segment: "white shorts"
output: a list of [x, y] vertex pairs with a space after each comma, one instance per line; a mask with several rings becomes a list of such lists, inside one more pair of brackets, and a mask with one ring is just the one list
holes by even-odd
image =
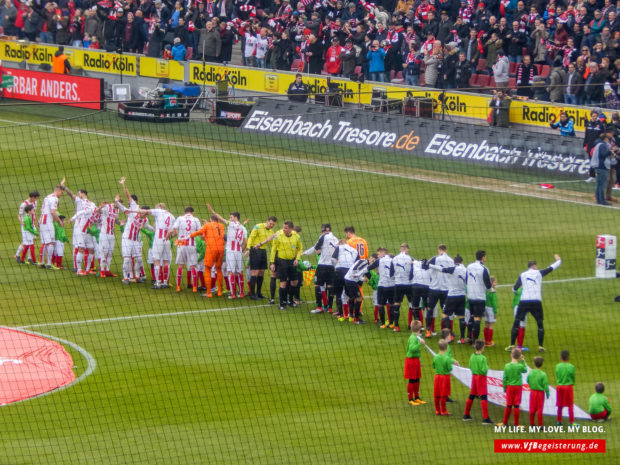
[[74, 227], [72, 231], [72, 244], [74, 248], [79, 247], [78, 242], [79, 239], [82, 233], [82, 232], [78, 226], [78, 225], [74, 223]]
[[243, 273], [243, 252], [237, 251], [232, 251], [226, 250], [226, 259], [227, 269], [228, 273]]
[[486, 306], [485, 309], [484, 317], [485, 323], [495, 323], [496, 321], [496, 316], [494, 312], [492, 307], [491, 307]]
[[373, 302], [373, 306], [378, 306], [378, 292], [377, 290], [373, 290], [372, 298]]
[[89, 249], [94, 249], [94, 245], [95, 241], [94, 237], [89, 234], [80, 231], [73, 236], [73, 243], [74, 247]]
[[177, 265], [185, 265], [188, 267], [196, 266], [197, 262], [197, 254], [195, 246], [178, 246], [177, 249], [176, 261], [175, 261]]
[[100, 233], [99, 240], [99, 248], [102, 254], [112, 253], [114, 249], [115, 245], [115, 235], [103, 234]]
[[27, 246], [33, 245], [36, 236], [28, 231], [22, 231], [22, 245]]
[[55, 242], [55, 233], [53, 225], [41, 225], [40, 228], [39, 235], [41, 244], [51, 244]]
[[103, 258], [100, 245], [99, 244], [96, 239], [93, 242], [94, 254], [96, 259], [100, 259], [99, 260]]
[[54, 255], [61, 257], [65, 256], [64, 255], [64, 242], [62, 241], [56, 240], [54, 246]]
[[153, 257], [153, 249], [152, 247], [148, 249], [147, 256], [147, 264], [151, 264], [151, 266], [154, 262]]
[[134, 241], [127, 239], [123, 238], [121, 243], [122, 249], [122, 257], [128, 257], [133, 258], [142, 256], [142, 241]]
[[205, 270], [204, 261], [198, 261], [196, 266], [196, 270], [200, 272], [204, 272]]
[[170, 262], [172, 257], [170, 241], [165, 241], [161, 239], [154, 239], [152, 249], [151, 247], [152, 253], [152, 259], [155, 260]]

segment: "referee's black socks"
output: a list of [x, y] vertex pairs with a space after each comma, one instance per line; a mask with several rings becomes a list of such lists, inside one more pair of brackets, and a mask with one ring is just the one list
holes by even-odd
[[273, 300], [275, 299], [276, 287], [276, 279], [275, 277], [271, 277], [270, 284], [270, 296], [271, 300]]
[[288, 300], [287, 295], [288, 295], [286, 287], [280, 287], [279, 289], [279, 293], [280, 305], [282, 306], [286, 306], [288, 302]]
[[256, 295], [256, 289], [255, 289], [257, 278], [256, 276], [251, 276], [250, 279], [250, 295]]
[[262, 295], [262, 287], [264, 279], [264, 277], [260, 275], [256, 277], [256, 294], [258, 295]]

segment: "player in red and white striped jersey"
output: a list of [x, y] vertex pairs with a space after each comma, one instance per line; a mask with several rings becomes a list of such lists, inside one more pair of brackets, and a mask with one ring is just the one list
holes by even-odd
[[28, 206], [33, 206], [33, 209], [29, 212], [32, 219], [32, 225], [36, 224], [36, 215], [37, 201], [41, 194], [35, 190], [30, 192], [28, 200], [26, 199], [20, 204], [18, 212], [18, 220], [20, 221], [21, 235], [21, 239], [20, 244], [15, 254], [15, 257], [18, 262], [20, 261], [20, 257], [23, 249], [22, 244], [24, 242], [25, 236], [23, 227], [24, 219], [24, 209]]
[[135, 194], [131, 194], [125, 184], [124, 176], [119, 182], [123, 187], [124, 192], [128, 202], [129, 207], [124, 206], [120, 201], [120, 195], [115, 196], [115, 203], [119, 210], [126, 214], [127, 218], [123, 232], [121, 244], [123, 260], [123, 284], [128, 284], [132, 281], [139, 282], [145, 282], [141, 276], [142, 264], [142, 242], [140, 239], [139, 232], [142, 227], [147, 224], [148, 220], [145, 214], [140, 214], [140, 207], [137, 202], [138, 198]]
[[201, 227], [199, 219], [193, 216], [194, 209], [190, 205], [184, 209], [185, 214], [176, 218], [173, 227], [167, 234], [167, 239], [176, 235], [178, 236], [176, 261], [177, 267], [177, 284], [176, 291], [180, 293], [180, 289], [183, 269], [184, 265], [189, 273], [191, 273], [191, 277], [193, 292], [197, 292], [197, 276], [196, 267], [198, 258], [195, 243], [195, 238], [189, 236], [194, 232], [198, 231]]
[[[79, 194], [83, 195], [81, 201], [75, 203], [79, 206], [79, 210], [68, 222], [74, 223], [73, 242], [74, 247], [78, 247], [74, 262], [75, 268], [78, 275], [83, 276], [87, 275], [92, 265], [94, 258], [94, 238], [86, 230], [91, 226], [96, 207], [94, 203], [86, 198], [86, 194], [84, 190], [80, 190]], [[82, 264], [83, 260], [85, 264], [83, 271]]]
[[104, 201], [100, 206], [99, 211], [101, 227], [100, 226], [99, 243], [99, 248], [101, 260], [100, 267], [100, 277], [105, 278], [109, 276], [111, 277], [116, 276], [110, 272], [110, 266], [115, 244], [115, 225], [118, 221], [119, 209], [116, 205], [108, 203]]
[[238, 287], [238, 294], [239, 298], [244, 298], [244, 280], [243, 273], [244, 269], [243, 260], [243, 252], [246, 246], [248, 237], [244, 225], [240, 223], [240, 212], [231, 212], [228, 221], [214, 211], [210, 204], [206, 204], [212, 214], [217, 216], [218, 220], [227, 225], [225, 252], [226, 254], [226, 267], [231, 287], [230, 299], [234, 299], [236, 295], [235, 287]]
[[[78, 265], [78, 255], [80, 252], [80, 248], [85, 249], [79, 245], [82, 241], [82, 235], [81, 228], [82, 226], [75, 221], [88, 203], [87, 192], [85, 189], [79, 189], [76, 195], [69, 189], [65, 187], [65, 191], [75, 203], [75, 215], [68, 221], [74, 224], [72, 236], [73, 254], [73, 271], [76, 272], [80, 271], [80, 267]], [[87, 263], [89, 259], [88, 254], [82, 249], [82, 260], [85, 256]]]
[[169, 267], [171, 260], [171, 247], [168, 235], [169, 230], [175, 225], [175, 218], [171, 213], [166, 210], [166, 206], [162, 203], [158, 203], [154, 209], [146, 210], [142, 210], [142, 213], [155, 217], [155, 229], [152, 247], [151, 249], [154, 267], [154, 277], [156, 281], [152, 289], [169, 288]]
[[64, 177], [60, 184], [54, 187], [54, 192], [45, 197], [42, 204], [41, 213], [39, 220], [39, 235], [41, 243], [39, 262], [41, 267], [46, 267], [49, 269], [59, 269], [52, 264], [52, 258], [54, 250], [55, 237], [54, 222], [59, 220], [57, 211], [58, 207], [58, 201], [65, 190], [65, 181]]

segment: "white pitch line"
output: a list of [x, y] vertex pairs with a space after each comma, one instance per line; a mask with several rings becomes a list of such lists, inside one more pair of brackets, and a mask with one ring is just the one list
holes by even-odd
[[261, 305], [245, 306], [195, 310], [174, 312], [131, 315], [125, 316], [95, 319], [60, 322], [45, 323], [21, 326], [12, 329], [24, 330], [29, 328], [52, 327], [80, 325], [107, 322], [142, 319], [177, 316], [184, 315], [194, 315], [229, 311], [241, 309], [246, 309], [267, 307], [272, 305], [266, 304]]
[[[65, 322], [57, 322], [28, 325], [11, 328], [14, 329], [23, 330], [31, 328], [68, 326], [77, 325], [85, 325], [99, 323], [155, 318], [166, 317], [171, 317], [185, 315], [196, 315], [237, 310], [270, 307], [270, 304], [265, 304], [261, 305], [247, 306], [195, 310], [174, 312], [131, 315], [115, 317], [95, 319], [69, 321]], [[592, 277], [580, 277], [576, 278], [572, 278], [556, 280], [543, 281], [543, 284], [552, 284], [581, 281], [593, 280], [598, 278]], [[506, 287], [512, 287], [512, 284], [504, 284], [496, 286], [501, 288]]]
[[521, 192], [514, 192], [509, 190], [490, 187], [476, 186], [450, 181], [443, 181], [436, 179], [429, 179], [413, 175], [407, 175], [395, 173], [389, 173], [367, 169], [337, 166], [327, 163], [306, 161], [302, 160], [229, 150], [211, 147], [180, 143], [128, 135], [123, 135], [94, 131], [70, 128], [64, 128], [50, 125], [26, 123], [0, 119], [0, 122], [5, 122], [28, 126], [36, 126], [44, 128], [120, 139], [158, 144], [196, 150], [208, 150], [219, 153], [236, 155], [240, 156], [302, 165], [323, 168], [328, 168], [342, 171], [366, 174], [379, 175], [394, 178], [412, 180], [434, 184], [465, 188], [481, 191], [508, 194], [517, 196], [542, 200], [549, 200], [593, 207], [604, 207], [612, 209], [620, 209], [620, 207], [599, 205], [589, 202], [558, 198], [543, 197], [531, 193]]
[[5, 405], [7, 406], [37, 398], [43, 397], [66, 389], [81, 382], [93, 373], [96, 368], [96, 360], [90, 353], [80, 346], [73, 342], [54, 336], [37, 332], [27, 330], [23, 328], [12, 328], [4, 326], [0, 326], [1, 328], [12, 329], [16, 329], [23, 332], [49, 339], [52, 339], [60, 343], [71, 347], [81, 354], [87, 362], [87, 368], [82, 374], [70, 383], [52, 390], [18, 401], [7, 404]]

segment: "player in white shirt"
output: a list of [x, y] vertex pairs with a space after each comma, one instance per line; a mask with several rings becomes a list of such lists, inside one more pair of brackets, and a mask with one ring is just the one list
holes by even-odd
[[130, 192], [126, 186], [124, 176], [119, 182], [123, 187], [124, 192], [128, 202], [129, 207], [125, 207], [120, 201], [120, 195], [115, 196], [115, 203], [119, 210], [127, 215], [122, 237], [121, 245], [123, 260], [123, 284], [129, 284], [132, 280], [136, 282], [145, 282], [141, 276], [143, 263], [142, 256], [142, 242], [139, 235], [140, 230], [148, 221], [146, 215], [140, 214], [140, 208], [137, 202], [139, 198]]
[[191, 279], [193, 292], [197, 292], [197, 278], [196, 267], [198, 258], [195, 243], [195, 238], [189, 236], [202, 227], [199, 219], [193, 216], [194, 209], [190, 205], [184, 209], [185, 214], [176, 218], [172, 228], [168, 232], [165, 238], [169, 240], [172, 236], [178, 235], [176, 260], [177, 268], [177, 284], [176, 291], [180, 293], [183, 269], [184, 265], [187, 269], [187, 273], [191, 275]]
[[390, 271], [390, 276], [394, 278], [394, 302], [390, 309], [392, 326], [394, 326], [393, 331], [398, 332], [400, 331], [399, 327], [400, 307], [406, 296], [411, 310], [413, 301], [412, 293], [413, 267], [413, 260], [409, 254], [409, 248], [408, 244], [404, 243], [400, 245], [400, 253], [392, 259]]
[[[244, 281], [243, 274], [244, 270], [243, 257], [243, 252], [246, 247], [248, 236], [244, 225], [240, 223], [240, 212], [231, 212], [228, 221], [214, 211], [210, 204], [207, 204], [211, 214], [217, 216], [219, 221], [227, 225], [225, 250], [226, 256], [226, 267], [230, 282], [231, 292], [228, 299], [234, 299], [236, 295], [240, 298], [244, 298]], [[236, 292], [236, 286], [239, 290], [238, 294]]]
[[111, 261], [115, 245], [115, 226], [118, 221], [119, 209], [116, 205], [103, 201], [99, 208], [100, 222], [101, 224], [99, 236], [100, 266], [100, 277], [104, 278], [109, 277], [115, 277], [116, 275], [110, 272]]
[[[433, 263], [428, 266], [433, 270], [439, 271], [447, 274], [447, 281], [448, 291], [446, 300], [442, 312], [441, 329], [449, 328], [452, 333], [452, 322], [454, 317], [458, 318], [461, 337], [459, 340], [464, 337], [465, 329], [465, 317], [466, 294], [467, 269], [463, 264], [463, 260], [461, 256], [457, 254], [454, 258], [454, 267], [442, 267]], [[453, 335], [450, 333], [449, 342], [453, 341]], [[477, 335], [473, 340], [477, 339]]]
[[155, 218], [155, 227], [153, 243], [151, 250], [154, 268], [154, 275], [155, 283], [151, 289], [169, 288], [169, 268], [172, 254], [171, 249], [170, 240], [167, 236], [169, 231], [175, 224], [175, 218], [171, 213], [167, 211], [165, 203], [158, 203], [154, 209], [146, 210], [142, 210], [142, 212]]
[[424, 317], [424, 312], [423, 308], [426, 309], [428, 305], [428, 296], [430, 281], [430, 272], [425, 268], [426, 264], [426, 260], [414, 260], [413, 264], [414, 272], [412, 283], [413, 309], [413, 318], [419, 320], [423, 325]]
[[54, 187], [54, 192], [44, 198], [41, 209], [41, 214], [39, 220], [39, 235], [41, 243], [39, 262], [41, 267], [45, 267], [49, 269], [59, 269], [52, 264], [52, 257], [54, 252], [55, 236], [54, 221], [58, 221], [59, 217], [57, 212], [59, 199], [65, 190], [64, 183], [64, 177], [60, 184]]
[[332, 261], [335, 267], [335, 274], [333, 283], [338, 311], [334, 316], [338, 317], [339, 321], [343, 322], [349, 318], [349, 310], [348, 297], [345, 304], [343, 299], [344, 289], [344, 278], [349, 269], [355, 262], [359, 258], [358, 251], [354, 248], [347, 244], [347, 239], [339, 239], [339, 245], [332, 255]]
[[21, 259], [21, 255], [23, 248], [22, 244], [25, 238], [24, 233], [23, 225], [24, 215], [24, 210], [26, 206], [33, 206], [33, 209], [31, 210], [31, 214], [33, 225], [36, 225], [36, 215], [37, 201], [41, 194], [35, 190], [29, 193], [29, 198], [23, 201], [20, 205], [18, 211], [18, 219], [20, 223], [21, 233], [21, 241], [19, 246], [15, 254], [15, 258], [19, 263]]
[[332, 255], [339, 246], [339, 242], [335, 235], [331, 232], [331, 224], [323, 224], [321, 230], [321, 235], [318, 239], [316, 244], [302, 253], [302, 256], [313, 254], [315, 253], [320, 254], [316, 270], [315, 279], [315, 290], [316, 308], [310, 312], [317, 315], [328, 310], [331, 314], [334, 297], [333, 284], [335, 269], [332, 260]]
[[434, 326], [435, 314], [435, 307], [439, 302], [439, 307], [442, 311], [448, 294], [447, 276], [440, 269], [454, 267], [454, 261], [447, 255], [447, 248], [444, 244], [440, 244], [437, 249], [438, 254], [429, 260], [428, 264], [438, 265], [439, 269], [430, 269], [430, 275], [431, 281], [429, 287], [429, 293], [426, 320], [427, 318], [426, 333], [426, 337], [429, 338], [436, 335]]
[[[388, 250], [385, 248], [379, 248], [377, 252], [379, 259], [379, 264], [377, 268], [379, 279], [377, 293], [377, 300], [379, 321], [381, 322], [381, 328], [385, 329], [389, 327], [391, 323], [390, 319], [390, 309], [394, 302], [394, 278], [390, 274], [393, 256], [388, 254]], [[386, 320], [386, 304], [388, 307], [388, 320]]]

